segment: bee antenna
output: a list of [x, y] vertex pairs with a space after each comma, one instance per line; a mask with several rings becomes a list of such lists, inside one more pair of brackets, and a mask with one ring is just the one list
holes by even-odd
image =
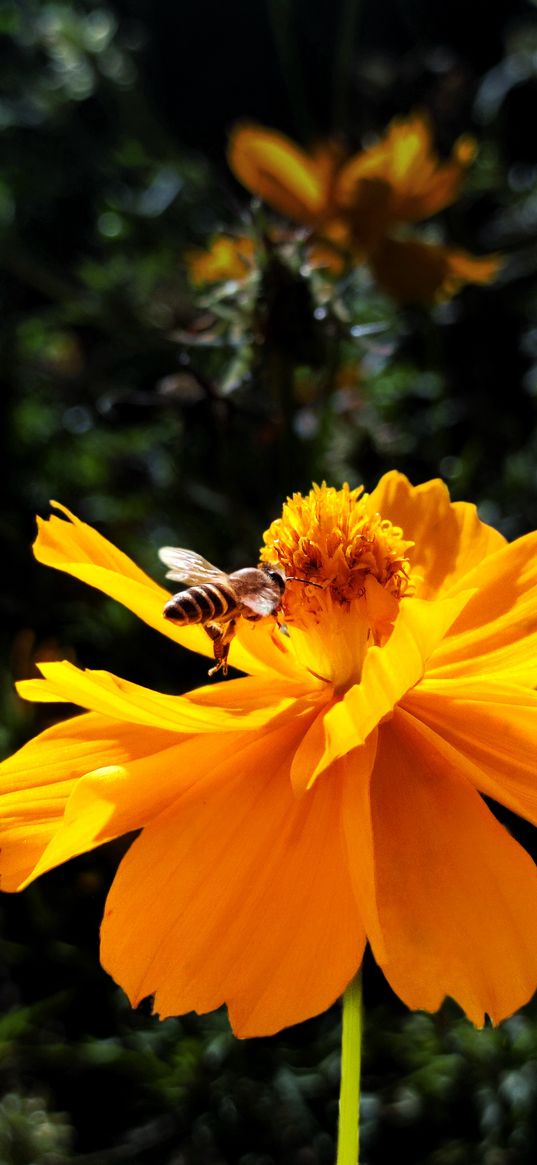
[[292, 581], [298, 581], [306, 585], [309, 585], [318, 589], [325, 589], [323, 585], [318, 583], [313, 582], [310, 580], [301, 578], [297, 576], [286, 576], [285, 582]]

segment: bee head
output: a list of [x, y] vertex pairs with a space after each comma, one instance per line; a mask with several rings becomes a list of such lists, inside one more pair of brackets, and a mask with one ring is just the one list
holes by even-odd
[[322, 585], [313, 581], [295, 576], [286, 576], [279, 566], [262, 566], [263, 570], [267, 575], [276, 585], [279, 589], [282, 595], [283, 595], [287, 582], [296, 581], [308, 586], [312, 586], [319, 589], [324, 589]]
[[286, 581], [284, 574], [278, 567], [266, 566], [262, 568], [266, 574], [275, 584], [283, 595], [285, 589]]

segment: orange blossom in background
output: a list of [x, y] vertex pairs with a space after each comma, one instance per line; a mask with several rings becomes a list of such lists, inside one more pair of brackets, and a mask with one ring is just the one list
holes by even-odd
[[281, 214], [310, 229], [313, 239], [311, 262], [330, 267], [337, 273], [348, 262], [367, 262], [381, 288], [400, 302], [428, 302], [454, 294], [465, 282], [486, 283], [493, 279], [499, 269], [498, 257], [477, 258], [460, 249], [439, 246], [405, 235], [404, 228], [433, 216], [457, 200], [465, 173], [475, 154], [475, 144], [468, 136], [458, 139], [448, 160], [441, 161], [433, 150], [431, 129], [427, 117], [418, 113], [393, 121], [378, 143], [348, 158], [335, 143], [325, 144], [308, 154], [280, 133], [254, 124], [239, 124], [231, 134], [228, 155], [229, 163], [238, 180], [251, 192]]

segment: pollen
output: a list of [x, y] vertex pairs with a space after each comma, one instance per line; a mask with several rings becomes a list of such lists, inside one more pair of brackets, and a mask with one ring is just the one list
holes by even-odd
[[[368, 495], [362, 486], [352, 489], [346, 483], [339, 490], [324, 483], [320, 486], [315, 485], [306, 497], [297, 492], [284, 504], [282, 516], [274, 521], [264, 536], [265, 546], [261, 553], [262, 562], [278, 564], [287, 578], [302, 580], [330, 593], [336, 603], [345, 605], [364, 595], [366, 577], [372, 577], [390, 594], [399, 600], [409, 587], [409, 561], [406, 553], [414, 544], [405, 538], [401, 529], [371, 510]], [[289, 595], [300, 601], [300, 589], [289, 587]], [[315, 602], [315, 594], [311, 586], [309, 598]], [[322, 605], [321, 595], [317, 593], [317, 602]]]
[[339, 689], [359, 680], [366, 651], [373, 645], [383, 646], [391, 634], [401, 601], [413, 588], [408, 553], [414, 543], [405, 538], [402, 530], [376, 512], [369, 496], [361, 486], [352, 490], [347, 483], [339, 489], [324, 484], [314, 486], [306, 496], [296, 492], [283, 506], [282, 516], [273, 522], [265, 534], [261, 560], [282, 570], [287, 581], [281, 609], [285, 628], [309, 670], [328, 679]]

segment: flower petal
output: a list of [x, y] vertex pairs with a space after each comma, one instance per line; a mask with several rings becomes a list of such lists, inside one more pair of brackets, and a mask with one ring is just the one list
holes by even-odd
[[343, 168], [339, 178], [338, 191], [344, 201], [348, 203], [359, 197], [361, 181], [383, 180], [391, 190], [391, 220], [403, 222], [417, 221], [434, 215], [457, 198], [465, 171], [475, 155], [475, 145], [471, 139], [463, 138], [456, 143], [452, 156], [447, 162], [441, 163], [433, 150], [431, 128], [427, 118], [418, 112], [406, 118], [394, 120], [378, 143], [356, 155]]
[[412, 1008], [437, 1009], [446, 994], [453, 997], [477, 1026], [482, 1024], [486, 1013], [497, 1023], [528, 1001], [537, 986], [537, 871], [531, 859], [494, 818], [479, 795], [435, 747], [434, 735], [403, 711], [397, 709], [392, 722], [383, 726], [371, 788], [371, 813], [375, 855], [375, 881], [378, 911], [385, 951], [375, 951], [375, 938], [371, 935], [374, 953], [395, 992]]
[[134, 564], [131, 559], [90, 526], [79, 519], [65, 507], [56, 502], [50, 503], [64, 514], [68, 522], [54, 515], [47, 520], [37, 519], [38, 533], [34, 546], [34, 555], [39, 562], [63, 571], [98, 589], [126, 606], [150, 626], [184, 646], [208, 656], [212, 656], [212, 646], [201, 626], [178, 628], [163, 617], [163, 607], [170, 597], [169, 591], [159, 585]]
[[356, 756], [359, 749], [348, 753], [335, 763], [343, 778], [342, 789], [342, 814], [351, 882], [368, 940], [375, 952], [379, 964], [385, 957], [384, 941], [378, 914], [375, 881], [375, 856], [371, 814], [370, 779], [357, 779]]
[[289, 759], [296, 748], [302, 728], [292, 723], [244, 750], [238, 763], [233, 755], [145, 829], [123, 861], [110, 893], [102, 931], [102, 959], [106, 968], [126, 990], [133, 1004], [155, 992], [155, 1008], [161, 1016], [193, 1010], [206, 1012], [227, 1001], [234, 1030], [240, 1037], [267, 1034], [321, 1012], [341, 993], [360, 964], [365, 939], [349, 880], [341, 817], [340, 780], [337, 773], [317, 783], [311, 793], [296, 801], [289, 780]]
[[308, 155], [283, 135], [260, 126], [246, 124], [236, 128], [230, 138], [228, 157], [229, 164], [235, 175], [248, 190], [279, 212], [300, 223], [314, 223], [325, 208], [326, 198], [326, 184], [323, 180], [323, 169]]
[[497, 256], [476, 257], [464, 251], [440, 245], [425, 243], [416, 239], [398, 239], [385, 236], [369, 255], [368, 260], [376, 280], [383, 290], [401, 304], [427, 304], [452, 298], [467, 283], [485, 284], [492, 282], [497, 275], [501, 266], [501, 259]]
[[506, 540], [500, 533], [480, 520], [475, 506], [464, 502], [451, 503], [447, 486], [438, 478], [414, 487], [403, 474], [393, 470], [383, 476], [369, 498], [371, 513], [377, 512], [403, 530], [405, 538], [414, 540], [415, 546], [408, 552], [413, 578], [417, 579], [416, 594], [428, 599], [451, 590], [460, 578], [462, 586], [477, 587], [481, 585], [480, 578], [473, 578], [467, 584], [464, 576], [473, 568], [481, 566], [483, 560], [506, 545]]
[[232, 280], [242, 282], [254, 268], [255, 260], [255, 245], [253, 239], [247, 236], [235, 236], [222, 234], [215, 237], [206, 250], [193, 249], [186, 252], [184, 258], [192, 283], [196, 285]]
[[231, 645], [229, 657], [230, 665], [252, 675], [263, 676], [267, 673], [303, 683], [305, 679], [311, 679], [311, 675], [300, 664], [292, 648], [289, 638], [285, 636], [272, 617], [257, 622], [240, 619], [237, 625], [237, 632]]
[[[184, 647], [210, 657], [213, 653], [212, 642], [201, 626], [179, 627], [163, 617], [163, 609], [171, 594], [154, 581], [133, 563], [131, 559], [90, 526], [80, 520], [64, 507], [53, 501], [53, 506], [62, 511], [68, 522], [53, 515], [46, 521], [38, 518], [38, 535], [34, 545], [34, 554], [39, 562], [63, 571], [98, 589], [124, 605], [147, 624]], [[250, 664], [257, 673], [267, 670], [264, 660], [273, 661], [277, 671], [285, 668], [284, 658], [271, 639], [274, 628], [273, 621], [267, 621], [263, 628], [259, 628], [255, 637], [246, 633], [247, 649], [243, 650], [240, 638], [236, 637], [231, 647], [230, 662], [238, 669], [248, 671]]]
[[477, 566], [451, 589], [455, 594], [460, 586], [476, 588], [476, 592], [451, 628], [445, 640], [439, 645], [430, 662], [428, 671], [433, 678], [447, 678], [497, 675], [518, 684], [537, 685], [537, 531], [506, 545]]
[[326, 753], [331, 761], [362, 745], [383, 719], [390, 714], [403, 695], [422, 678], [428, 658], [460, 611], [459, 600], [464, 597], [465, 603], [472, 592], [464, 592], [457, 597], [430, 602], [414, 598], [402, 602], [400, 612], [390, 639], [383, 647], [372, 646], [366, 654], [360, 683], [354, 685], [325, 713]]
[[[293, 758], [290, 773], [293, 790], [298, 797], [310, 790], [317, 779], [333, 762], [349, 750], [349, 739], [341, 741], [337, 733], [327, 727], [326, 718], [331, 707], [334, 707], [334, 700], [325, 705], [313, 720], [302, 738]], [[374, 728], [362, 745], [353, 749], [355, 780], [368, 781], [375, 759], [377, 740], [377, 732]]]
[[210, 733], [243, 729], [258, 729], [274, 718], [295, 708], [297, 697], [303, 695], [307, 700], [312, 684], [284, 686], [282, 682], [253, 677], [243, 680], [223, 682], [195, 690], [184, 696], [174, 696], [153, 691], [104, 671], [80, 670], [68, 661], [41, 663], [37, 665], [44, 678], [18, 682], [17, 689], [23, 698], [34, 701], [68, 701], [102, 714], [128, 722], [177, 733]]
[[467, 680], [425, 680], [403, 698], [402, 707], [438, 735], [434, 745], [477, 789], [537, 825], [537, 692], [523, 690], [518, 686], [480, 677]]
[[150, 755], [175, 739], [173, 733], [150, 731], [146, 728], [119, 722], [94, 714], [85, 714], [49, 728], [0, 765], [0, 873], [1, 889], [11, 891], [18, 889], [34, 868], [62, 821], [66, 805], [81, 775], [98, 766], [125, 764], [135, 758]]
[[[341, 167], [336, 179], [335, 198], [338, 205], [346, 211], [352, 223], [354, 241], [359, 250], [376, 256], [377, 249], [384, 255], [384, 237], [398, 224], [418, 221], [432, 216], [456, 199], [466, 169], [475, 155], [475, 143], [468, 137], [459, 140], [455, 145], [451, 158], [441, 164], [433, 149], [431, 129], [428, 121], [422, 114], [416, 114], [392, 122], [387, 131], [377, 143], [354, 156]], [[412, 295], [404, 298], [415, 298], [415, 272], [395, 268], [396, 289], [392, 281], [390, 292], [412, 289]]]
[[[90, 770], [77, 781], [66, 804], [63, 817], [40, 859], [25, 881], [25, 885], [46, 871], [107, 841], [144, 827], [183, 792], [206, 775], [207, 771], [216, 772], [224, 755], [237, 757], [251, 739], [249, 735], [228, 733], [201, 738], [192, 736], [177, 744], [172, 734], [166, 736], [164, 746], [159, 750], [158, 734], [154, 734], [154, 751], [143, 757]], [[149, 748], [153, 739], [153, 734], [146, 732]]]

